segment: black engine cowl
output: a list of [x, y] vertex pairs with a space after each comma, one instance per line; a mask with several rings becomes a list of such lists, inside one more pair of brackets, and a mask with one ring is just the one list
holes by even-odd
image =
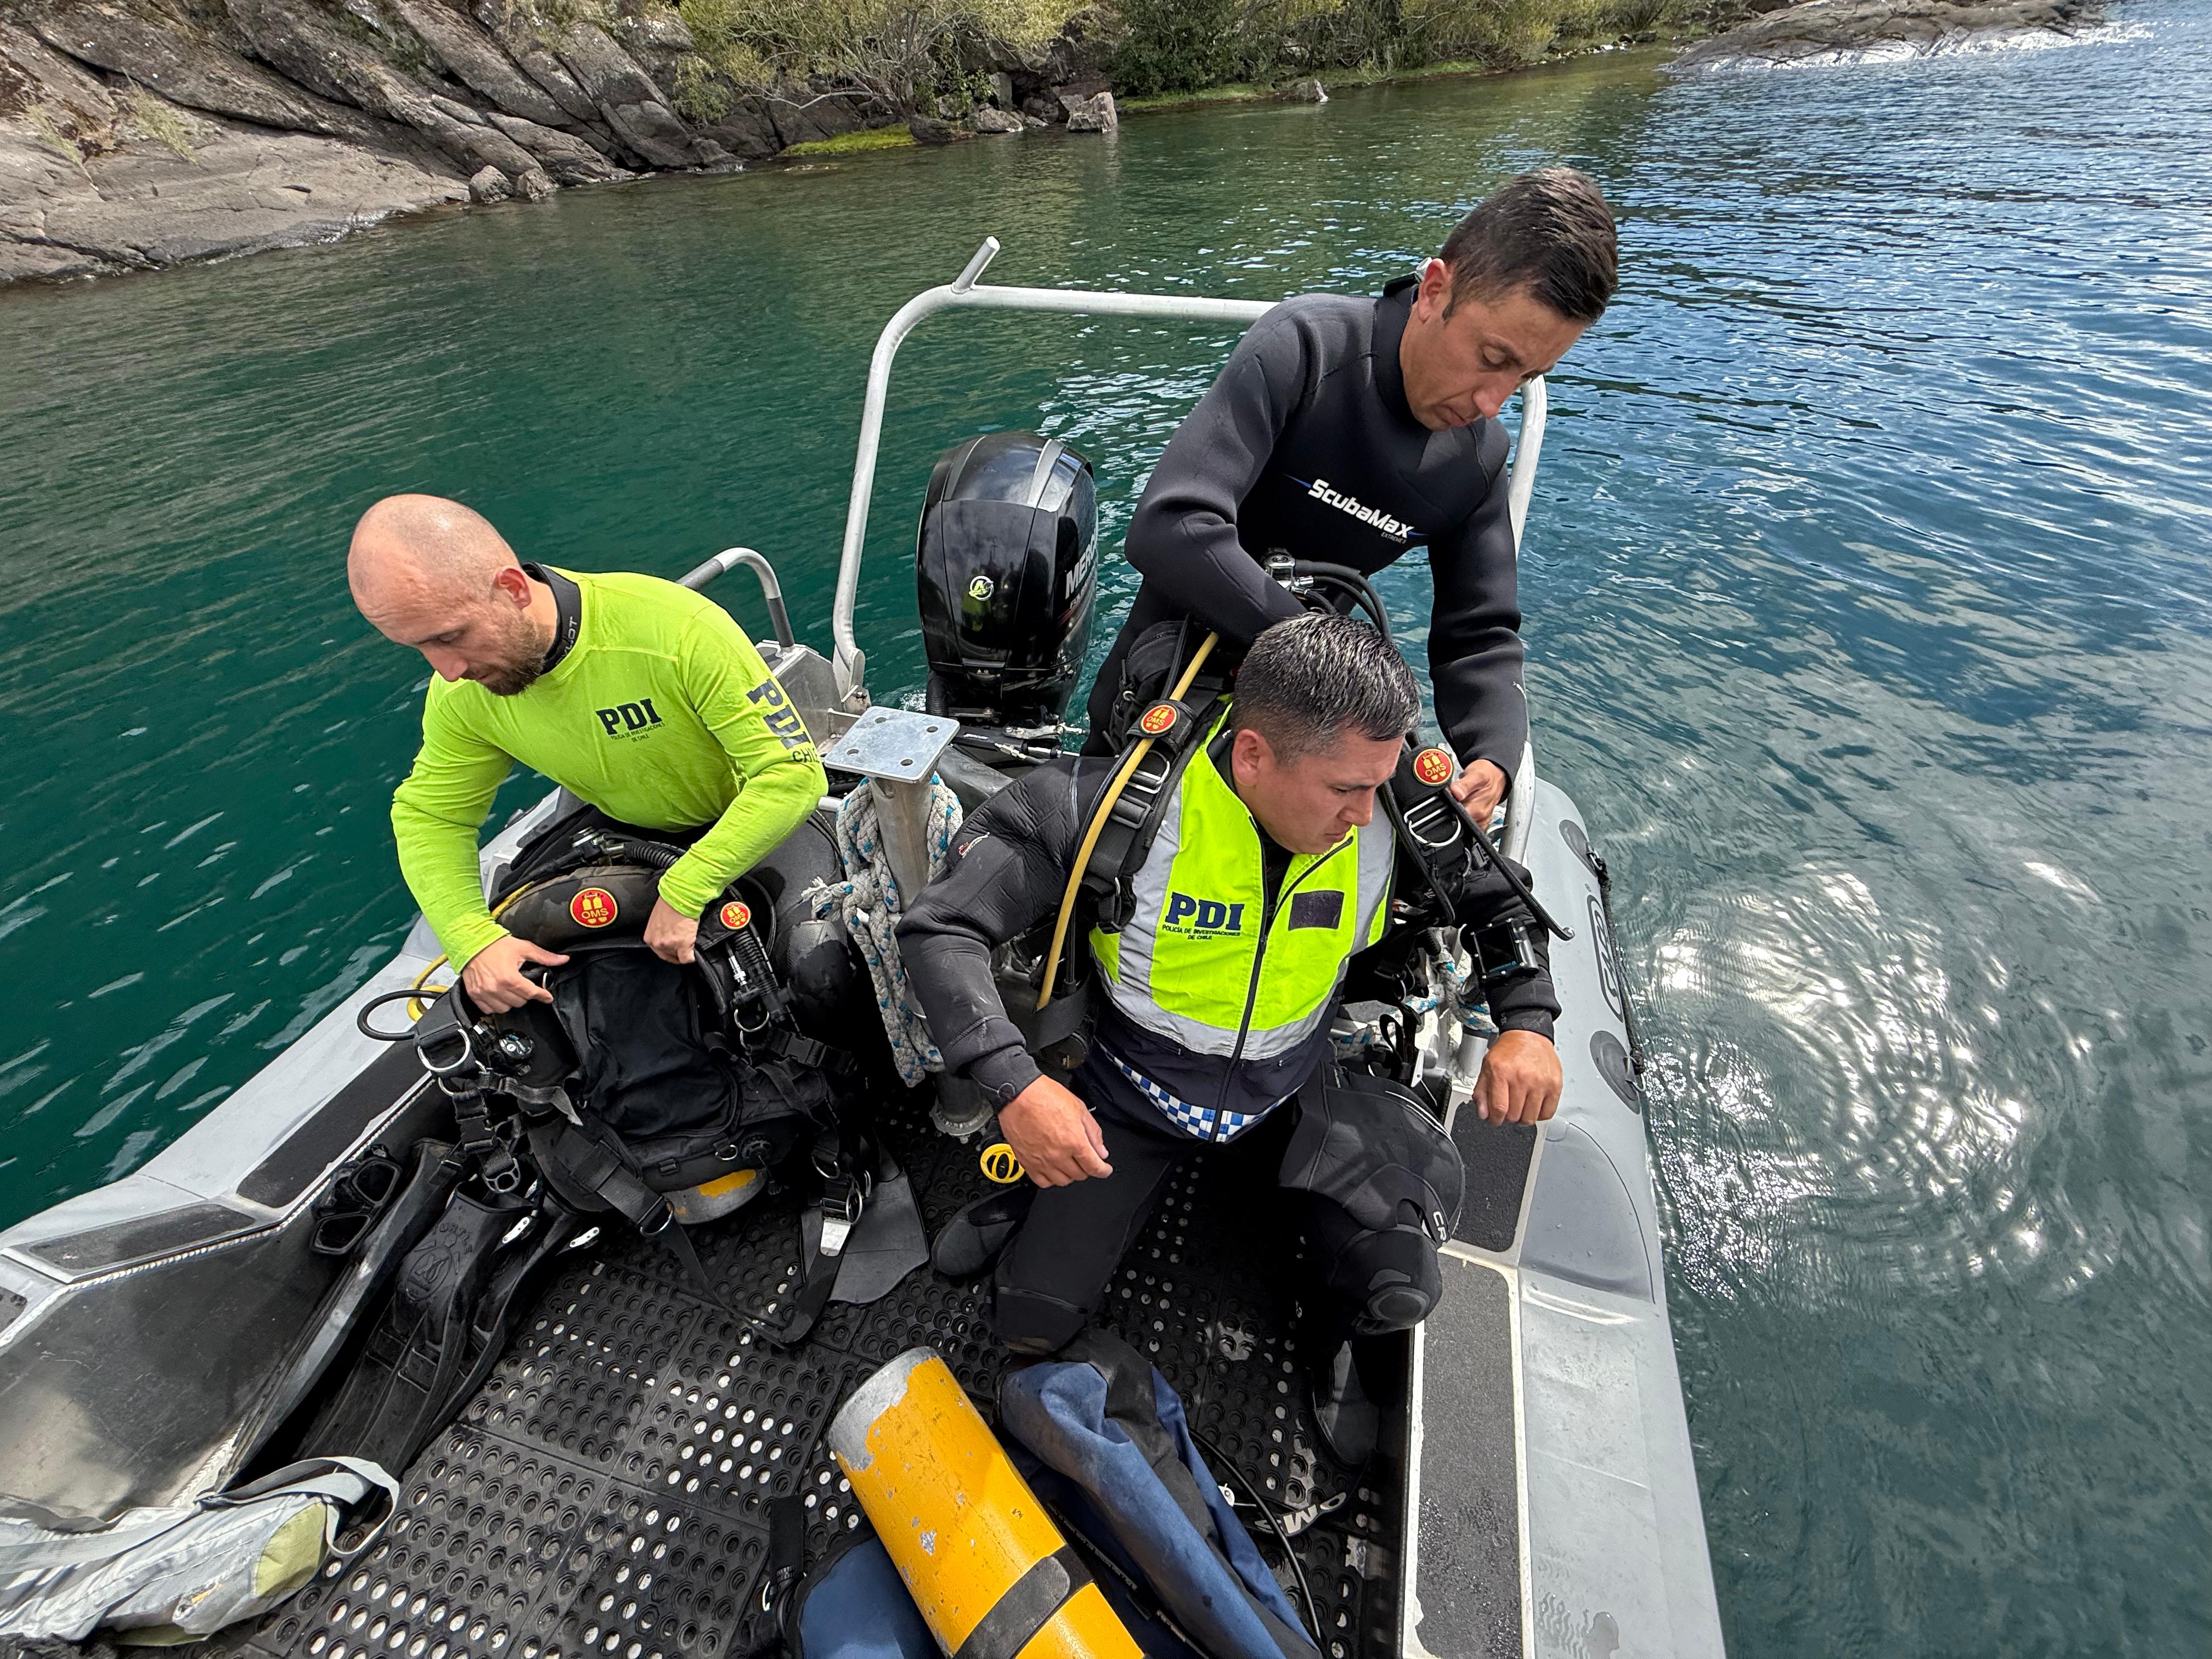
[[968, 440], [939, 457], [931, 477], [918, 532], [917, 580], [927, 660], [929, 710], [976, 726], [1018, 728], [1050, 727], [1060, 720], [1081, 673], [1092, 623], [1097, 562], [1097, 490], [1089, 462], [1059, 441], [1026, 432], [998, 432]]

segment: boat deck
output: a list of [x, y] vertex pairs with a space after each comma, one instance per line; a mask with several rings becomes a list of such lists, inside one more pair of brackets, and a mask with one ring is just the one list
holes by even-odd
[[[714, 1659], [740, 1650], [745, 1611], [756, 1604], [767, 1547], [769, 1501], [799, 1491], [809, 1506], [809, 1558], [862, 1517], [820, 1440], [828, 1419], [861, 1377], [910, 1346], [934, 1346], [989, 1416], [1002, 1358], [978, 1316], [973, 1291], [921, 1267], [874, 1305], [833, 1304], [804, 1346], [781, 1352], [698, 1293], [668, 1253], [617, 1225], [559, 1267], [483, 1389], [406, 1474], [402, 1505], [386, 1534], [349, 1568], [331, 1570], [259, 1625], [222, 1641], [229, 1652], [328, 1659]], [[1365, 1474], [1350, 1479], [1318, 1450], [1284, 1319], [1289, 1260], [1263, 1211], [1273, 1193], [1210, 1158], [1178, 1175], [1117, 1279], [1105, 1318], [1158, 1365], [1184, 1398], [1194, 1425], [1280, 1513], [1343, 1495], [1346, 1502], [1294, 1538], [1331, 1659], [1397, 1659], [1406, 1444], [1402, 1417]], [[764, 1310], [794, 1281], [799, 1262], [792, 1204], [769, 1200], [692, 1233], [710, 1274], [736, 1306]], [[910, 1176], [929, 1234], [987, 1187], [976, 1152], [936, 1133], [919, 1093], [892, 1109], [882, 1135]], [[1518, 1560], [1511, 1543], [1467, 1565], [1498, 1583], [1472, 1586], [1507, 1653], [1520, 1649]], [[1461, 1494], [1513, 1532], [1510, 1455], [1503, 1491]], [[1455, 1408], [1511, 1418], [1510, 1383], [1501, 1395], [1455, 1401]]]

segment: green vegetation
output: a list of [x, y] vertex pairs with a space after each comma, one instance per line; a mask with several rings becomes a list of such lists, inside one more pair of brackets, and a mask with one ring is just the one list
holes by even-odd
[[131, 92], [129, 123], [133, 136], [143, 136], [160, 142], [182, 159], [191, 160], [194, 154], [191, 129], [177, 109], [165, 100], [134, 86]]
[[33, 104], [26, 112], [25, 118], [40, 137], [67, 158], [69, 161], [81, 171], [84, 171], [83, 153], [77, 141], [66, 131], [45, 103]]
[[830, 138], [799, 143], [787, 148], [782, 154], [790, 156], [833, 155], [914, 147], [916, 142], [906, 126], [897, 125], [859, 131]]
[[1462, 73], [1520, 67], [1553, 52], [1643, 35], [1668, 25], [1686, 6], [1686, 0], [1117, 0], [1114, 9], [1121, 25], [1111, 65], [1116, 87], [1127, 89], [1133, 109], [1201, 91], [1224, 96], [1255, 95], [1289, 80], [1315, 74], [1335, 84], [1399, 76], [1415, 71]]
[[1072, 15], [1079, 0], [678, 0], [679, 13], [696, 41], [698, 67], [689, 73], [681, 96], [697, 107], [709, 107], [720, 83], [720, 94], [778, 83], [823, 83], [859, 89], [899, 117], [933, 111], [941, 100], [960, 108], [973, 103], [973, 78], [963, 59], [984, 45], [1039, 48], [1052, 39]]

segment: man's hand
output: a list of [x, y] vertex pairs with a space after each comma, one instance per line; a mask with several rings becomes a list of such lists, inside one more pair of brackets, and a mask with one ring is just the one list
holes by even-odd
[[1492, 816], [1507, 788], [1508, 780], [1504, 771], [1492, 761], [1479, 759], [1469, 763], [1450, 786], [1453, 794], [1465, 805], [1478, 825], [1487, 831]]
[[462, 969], [461, 981], [471, 1004], [482, 1012], [507, 1012], [532, 1000], [551, 1002], [553, 994], [545, 987], [525, 976], [520, 970], [525, 963], [559, 967], [569, 961], [567, 955], [547, 951], [529, 941], [510, 934], [482, 949]]
[[1553, 1042], [1531, 1031], [1504, 1031], [1490, 1044], [1473, 1096], [1483, 1121], [1493, 1123], [1539, 1123], [1552, 1118], [1562, 1095], [1564, 1073]]
[[1063, 1085], [1041, 1075], [999, 1111], [1000, 1130], [1019, 1158], [1030, 1179], [1040, 1187], [1052, 1188], [1112, 1174], [1102, 1132], [1081, 1099]]
[[694, 960], [696, 939], [699, 925], [696, 919], [685, 917], [662, 898], [657, 898], [643, 933], [643, 942], [659, 957], [672, 963], [688, 964]]

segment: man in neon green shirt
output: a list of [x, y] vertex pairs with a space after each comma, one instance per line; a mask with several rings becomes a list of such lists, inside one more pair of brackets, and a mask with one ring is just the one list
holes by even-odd
[[618, 821], [655, 831], [704, 831], [664, 876], [643, 939], [665, 960], [690, 963], [700, 915], [733, 879], [787, 837], [822, 799], [827, 780], [805, 726], [750, 641], [720, 606], [678, 585], [637, 574], [579, 574], [522, 563], [488, 520], [460, 503], [426, 495], [395, 495], [374, 504], [356, 526], [349, 556], [349, 583], [362, 614], [387, 638], [421, 651], [435, 672], [425, 697], [422, 748], [394, 798], [392, 820], [403, 875], [477, 1007], [499, 1012], [551, 994], [521, 972], [526, 963], [559, 966], [567, 957], [508, 934], [489, 913], [480, 882], [477, 836], [499, 787], [519, 760]]

